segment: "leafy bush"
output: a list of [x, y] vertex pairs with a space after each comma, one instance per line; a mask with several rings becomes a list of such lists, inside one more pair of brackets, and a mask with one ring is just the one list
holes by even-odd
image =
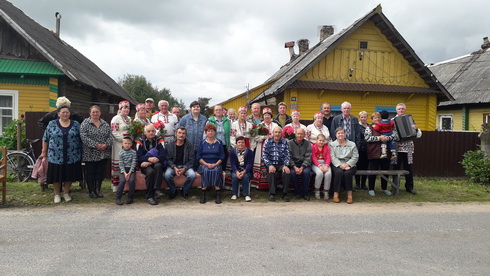
[[465, 170], [465, 174], [470, 177], [471, 181], [482, 184], [486, 185], [490, 185], [490, 158], [485, 158], [482, 150], [478, 150], [476, 151], [468, 151], [463, 155], [464, 159], [461, 163]]
[[26, 149], [26, 140], [25, 121], [23, 120], [12, 120], [5, 128], [1, 137], [0, 138], [0, 147], [7, 147], [8, 150], [13, 150], [17, 149], [17, 122], [21, 122], [22, 129], [21, 136], [22, 145], [22, 149]]

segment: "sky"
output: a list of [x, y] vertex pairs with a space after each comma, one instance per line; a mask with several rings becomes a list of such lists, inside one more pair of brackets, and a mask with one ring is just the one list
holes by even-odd
[[217, 104], [263, 83], [283, 65], [289, 61], [289, 50], [283, 47], [285, 42], [308, 38], [311, 47], [319, 42], [319, 25], [333, 25], [336, 33], [345, 28], [381, 3], [383, 12], [414, 50], [424, 63], [435, 63], [468, 54], [479, 49], [484, 37], [490, 36], [488, 17], [490, 5], [487, 0], [380, 0], [376, 1], [366, 0], [247, 0], [143, 0], [10, 0], [10, 2], [47, 29], [55, 29], [55, 12], [62, 14], [60, 37], [91, 60], [116, 81], [126, 74], [143, 75], [156, 87], [169, 89], [174, 97], [182, 99], [187, 106], [199, 97], [211, 98], [210, 105]]

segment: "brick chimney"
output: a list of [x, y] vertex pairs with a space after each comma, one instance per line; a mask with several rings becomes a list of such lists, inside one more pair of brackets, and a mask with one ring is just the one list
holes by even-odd
[[490, 48], [490, 42], [488, 38], [489, 37], [484, 37], [483, 40], [483, 44], [481, 46], [482, 49], [486, 49]]
[[289, 49], [290, 56], [290, 60], [292, 60], [296, 58], [297, 56], [294, 51], [295, 42], [293, 41], [289, 41], [291, 42], [286, 42], [284, 47]]
[[299, 55], [301, 55], [305, 53], [305, 52], [309, 50], [309, 40], [307, 39], [301, 39], [297, 41], [299, 50]]
[[320, 32], [320, 42], [324, 41], [326, 39], [332, 35], [333, 33], [334, 35], [334, 29], [332, 25], [325, 25], [321, 27]]

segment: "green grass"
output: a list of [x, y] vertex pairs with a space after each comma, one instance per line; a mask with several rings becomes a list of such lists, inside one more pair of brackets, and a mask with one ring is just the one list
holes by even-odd
[[[413, 195], [406, 193], [403, 187], [404, 179], [402, 182], [399, 195], [393, 196], [386, 196], [379, 188], [379, 179], [377, 180], [376, 197], [370, 197], [367, 193], [367, 191], [361, 190], [354, 192], [354, 197], [355, 203], [362, 202], [368, 202], [372, 203], [381, 202], [385, 203], [408, 202], [457, 202], [480, 201], [490, 201], [490, 186], [486, 186], [472, 183], [466, 178], [439, 178], [415, 177], [415, 189], [418, 195]], [[41, 191], [39, 183], [34, 182], [29, 182], [25, 183], [7, 183], [7, 205], [0, 205], [3, 207], [44, 206], [54, 206], [52, 185], [45, 191]], [[102, 191], [105, 196], [104, 198], [94, 199], [89, 198], [86, 190], [82, 190], [77, 182], [72, 185], [72, 195], [73, 201], [69, 203], [62, 202], [62, 204], [98, 204], [107, 203], [114, 204], [114, 197], [109, 180], [103, 183]], [[191, 198], [187, 200], [182, 199], [179, 195], [174, 201], [169, 201], [166, 196], [159, 201], [167, 204], [176, 204], [186, 202], [184, 201], [195, 203], [199, 201], [200, 190], [197, 188], [192, 188], [191, 193]], [[252, 204], [255, 203], [267, 202], [268, 198], [268, 190], [251, 189]], [[238, 201], [230, 201], [231, 191], [226, 189], [223, 193], [223, 202], [232, 204], [245, 202], [242, 196]], [[144, 196], [145, 191], [136, 191], [135, 204], [146, 204]], [[214, 190], [208, 193], [208, 201], [212, 202], [214, 199]], [[341, 200], [345, 200], [345, 193], [341, 193]], [[294, 200], [290, 203], [301, 202], [305, 200]], [[312, 201], [317, 201], [311, 192]], [[277, 201], [281, 201], [279, 197]]]

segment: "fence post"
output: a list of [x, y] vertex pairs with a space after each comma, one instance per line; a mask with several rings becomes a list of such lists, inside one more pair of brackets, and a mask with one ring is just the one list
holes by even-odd
[[21, 139], [22, 135], [22, 123], [19, 119], [19, 121], [17, 121], [17, 150], [22, 150], [22, 143]]

